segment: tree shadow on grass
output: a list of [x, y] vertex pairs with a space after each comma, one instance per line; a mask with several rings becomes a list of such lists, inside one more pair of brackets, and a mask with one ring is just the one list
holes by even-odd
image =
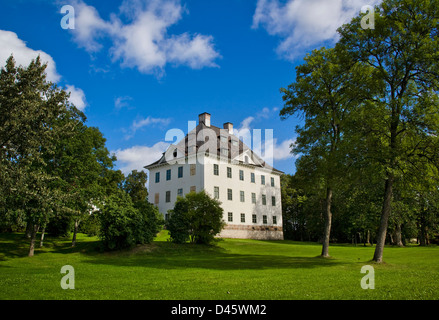
[[10, 258], [16, 258], [20, 257], [27, 256], [29, 249], [30, 242], [23, 234], [15, 233], [0, 233], [0, 261], [4, 261]]
[[[241, 252], [232, 252], [218, 245], [179, 244], [163, 241], [145, 245], [140, 245], [129, 249], [106, 252], [100, 251], [100, 241], [92, 241], [78, 242], [76, 247], [71, 247], [70, 239], [46, 239], [44, 248], [36, 248], [35, 255], [46, 253], [65, 254], [80, 253], [86, 256], [85, 263], [100, 265], [107, 265], [125, 267], [137, 267], [154, 268], [167, 270], [199, 268], [217, 270], [256, 270], [288, 268], [308, 268], [332, 267], [346, 263], [335, 259], [323, 259], [318, 256], [294, 256], [294, 249], [295, 243], [290, 243], [292, 255], [286, 255], [282, 253], [276, 254], [275, 249], [268, 248], [262, 252], [254, 253], [248, 248]], [[25, 238], [23, 234], [0, 234], [0, 261], [10, 258], [15, 258], [27, 256], [29, 245], [29, 240]], [[257, 241], [253, 244], [257, 247]]]
[[[81, 251], [94, 251], [94, 248], [98, 246], [98, 241], [85, 242], [81, 242], [78, 248], [71, 248], [71, 237], [54, 237], [50, 235], [45, 236], [43, 247], [39, 247], [40, 241], [40, 234], [37, 234], [35, 242], [35, 248], [34, 255], [38, 255], [42, 253], [54, 252], [59, 253], [71, 253]], [[0, 261], [5, 261], [9, 259], [24, 257], [28, 256], [30, 244], [30, 239], [25, 237], [24, 233], [0, 233]]]
[[264, 254], [232, 253], [220, 247], [215, 246], [193, 245], [188, 244], [180, 245], [164, 242], [159, 244], [153, 243], [154, 248], [148, 252], [129, 255], [127, 252], [118, 254], [94, 255], [92, 259], [88, 259], [86, 263], [97, 264], [101, 265], [105, 264], [124, 267], [128, 266], [133, 267], [139, 267], [163, 269], [168, 270], [198, 268], [217, 270], [251, 270], [305, 268], [312, 268], [331, 267], [343, 264], [343, 262], [332, 259], [323, 259], [319, 257], [310, 257], [278, 255], [270, 253]]

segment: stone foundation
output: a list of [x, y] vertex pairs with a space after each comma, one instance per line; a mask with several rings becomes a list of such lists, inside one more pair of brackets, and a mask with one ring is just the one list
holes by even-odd
[[226, 225], [218, 236], [218, 237], [225, 238], [251, 239], [262, 240], [282, 240], [284, 239], [282, 227], [276, 226], [259, 226], [237, 225]]

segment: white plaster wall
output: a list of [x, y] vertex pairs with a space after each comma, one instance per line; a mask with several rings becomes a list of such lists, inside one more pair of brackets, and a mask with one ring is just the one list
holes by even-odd
[[[190, 186], [196, 186], [196, 192], [204, 190], [213, 197], [215, 185], [219, 187], [219, 199], [224, 212], [223, 219], [227, 224], [245, 227], [259, 226], [276, 227], [282, 230], [282, 216], [280, 182], [280, 175], [272, 171], [247, 165], [229, 163], [214, 156], [199, 156], [197, 161], [193, 158], [172, 165], [168, 164], [149, 169], [149, 201], [154, 204], [156, 193], [160, 193], [158, 207], [159, 211], [164, 215], [173, 208], [177, 197], [178, 188], [183, 188], [183, 196], [190, 192]], [[242, 230], [223, 230], [220, 236], [224, 237], [266, 239], [283, 239], [282, 231], [269, 232]], [[190, 175], [190, 163], [196, 163], [196, 172], [195, 176]], [[213, 163], [219, 164], [219, 176], [214, 175]], [[227, 197], [227, 191], [230, 187], [234, 196], [231, 202]], [[178, 178], [178, 170], [179, 166], [183, 166], [183, 178]], [[232, 167], [232, 178], [227, 178], [227, 167]], [[166, 180], [166, 169], [171, 169], [171, 180]], [[171, 191], [170, 203], [165, 202], [166, 198], [166, 191]], [[239, 170], [244, 170], [244, 181], [239, 180]], [[155, 182], [155, 172], [160, 172], [160, 183]], [[228, 222], [228, 212], [233, 212], [233, 222]], [[240, 191], [244, 191], [245, 201], [240, 202]], [[252, 214], [257, 214], [257, 224], [252, 223]], [[252, 203], [252, 192], [256, 193], [256, 204]], [[251, 172], [255, 173], [255, 183], [251, 183]], [[266, 194], [266, 205], [262, 204], [262, 194]], [[261, 175], [265, 175], [265, 185], [261, 185]], [[241, 213], [245, 213], [245, 222], [241, 223]], [[276, 205], [272, 206], [272, 196], [276, 197]], [[263, 215], [267, 215], [267, 224], [263, 224]], [[277, 216], [277, 224], [273, 225], [273, 216]], [[274, 180], [274, 187], [270, 186], [272, 176]]]
[[[171, 209], [173, 209], [177, 196], [177, 192], [179, 188], [183, 188], [183, 196], [190, 192], [190, 187], [195, 185], [197, 193], [203, 189], [203, 175], [204, 173], [203, 166], [199, 163], [192, 161], [196, 166], [196, 174], [193, 176], [190, 175], [190, 160], [185, 163], [178, 163], [171, 165], [168, 164], [149, 169], [149, 177], [150, 181], [149, 183], [148, 198], [149, 202], [155, 204], [155, 194], [160, 193], [158, 207], [159, 211], [164, 215]], [[178, 167], [183, 166], [183, 177], [178, 179]], [[155, 176], [156, 172], [160, 172], [160, 183], [155, 183]], [[171, 168], [171, 180], [166, 180], [166, 171]], [[166, 203], [166, 192], [171, 191], [170, 203]]]
[[[276, 226], [282, 227], [281, 191], [280, 190], [280, 175], [267, 170], [239, 164], [233, 164], [222, 161], [214, 157], [210, 157], [205, 160], [204, 173], [205, 178], [204, 185], [206, 192], [213, 196], [215, 186], [219, 186], [219, 199], [222, 203], [222, 207], [224, 211], [223, 219], [227, 224], [244, 225], [273, 226], [273, 216], [277, 216], [277, 221]], [[219, 176], [214, 175], [213, 163], [219, 164]], [[233, 201], [228, 200], [227, 195], [227, 189], [232, 189]], [[227, 167], [232, 167], [232, 178], [227, 178]], [[244, 170], [244, 181], [239, 180], [239, 170]], [[228, 212], [233, 212], [233, 222], [228, 222]], [[240, 191], [244, 191], [245, 198], [244, 202], [240, 202]], [[257, 214], [257, 224], [252, 223], [252, 214]], [[262, 195], [265, 194], [267, 200], [266, 205], [262, 205]], [[255, 183], [251, 183], [251, 172], [255, 172]], [[252, 193], [256, 193], [256, 204], [252, 204]], [[265, 185], [261, 185], [261, 175], [265, 175]], [[241, 223], [241, 213], [245, 213], [245, 223]], [[276, 197], [276, 205], [272, 207], [272, 196]], [[263, 224], [263, 215], [267, 215], [267, 224]], [[274, 187], [271, 186], [271, 177], [275, 180]]]

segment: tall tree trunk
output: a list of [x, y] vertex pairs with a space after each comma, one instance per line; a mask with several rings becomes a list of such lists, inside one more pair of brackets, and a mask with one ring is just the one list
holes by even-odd
[[77, 232], [78, 230], [79, 224], [79, 220], [75, 220], [74, 227], [74, 229], [72, 241], [72, 247], [75, 247], [76, 245]]
[[393, 174], [389, 173], [387, 179], [385, 183], [385, 193], [380, 223], [380, 226], [377, 237], [377, 241], [373, 259], [373, 261], [380, 263], [382, 262], [383, 254], [385, 243], [387, 231], [388, 222], [391, 211], [391, 204], [393, 189], [393, 185], [394, 179]]
[[32, 235], [33, 224], [29, 223], [27, 223], [26, 228], [26, 230], [25, 235], [27, 239], [30, 239]]
[[329, 244], [331, 227], [332, 219], [332, 214], [331, 210], [332, 198], [333, 193], [331, 187], [327, 187], [326, 201], [326, 205], [325, 226], [323, 242], [322, 251], [321, 257], [329, 257]]
[[34, 255], [35, 244], [36, 236], [36, 235], [38, 231], [39, 226], [34, 224], [32, 227], [31, 231], [31, 235], [29, 251], [28, 256], [31, 257]]
[[398, 222], [396, 226], [394, 239], [395, 243], [394, 244], [398, 246], [403, 247], [404, 245], [402, 241], [402, 230], [400, 222], [399, 224]]
[[427, 245], [427, 241], [426, 230], [425, 224], [422, 223], [420, 227], [420, 231], [419, 242], [420, 246], [425, 246]]
[[40, 240], [40, 247], [43, 247], [43, 243], [45, 234], [45, 227], [43, 227]]

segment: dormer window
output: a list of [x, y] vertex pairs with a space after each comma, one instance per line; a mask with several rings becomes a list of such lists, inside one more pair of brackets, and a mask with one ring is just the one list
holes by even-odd
[[177, 156], [177, 149], [174, 149], [173, 153], [173, 157], [176, 158]]
[[248, 156], [245, 156], [245, 163], [249, 163], [249, 159]]

